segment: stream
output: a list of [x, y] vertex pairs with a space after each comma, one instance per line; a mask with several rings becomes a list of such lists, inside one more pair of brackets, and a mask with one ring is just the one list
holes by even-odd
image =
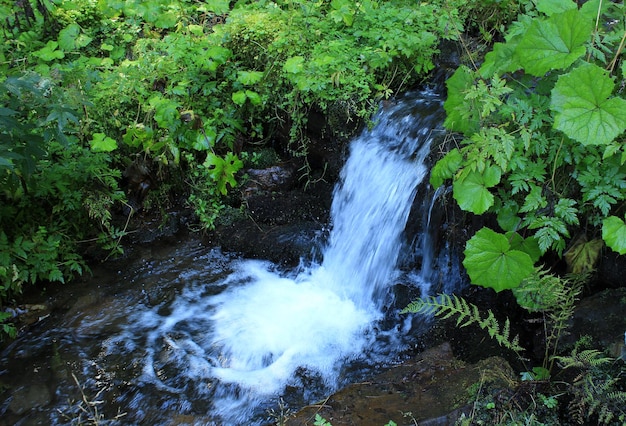
[[[0, 389], [5, 400], [0, 404], [1, 425], [72, 424], [101, 416], [100, 423], [161, 425], [180, 424], [225, 425], [273, 425], [271, 412], [284, 403], [294, 410], [318, 400], [347, 384], [356, 382], [400, 359], [403, 352], [414, 346], [424, 319], [398, 314], [412, 296], [432, 293], [433, 272], [439, 258], [428, 230], [433, 200], [424, 200], [423, 231], [416, 240], [407, 242], [404, 232], [419, 186], [428, 176], [427, 158], [434, 132], [439, 131], [443, 117], [442, 98], [431, 90], [407, 94], [389, 104], [375, 116], [375, 126], [350, 142], [350, 151], [334, 193], [327, 241], [322, 241], [322, 259], [305, 258], [297, 268], [285, 269], [266, 261], [244, 259], [189, 239], [176, 244], [147, 247], [136, 262], [117, 271], [98, 270], [81, 291], [77, 289], [68, 309], [41, 320], [1, 353]], [[420, 270], [403, 267], [403, 261], [421, 259]], [[445, 280], [448, 292], [460, 283], [460, 278], [452, 276]]]

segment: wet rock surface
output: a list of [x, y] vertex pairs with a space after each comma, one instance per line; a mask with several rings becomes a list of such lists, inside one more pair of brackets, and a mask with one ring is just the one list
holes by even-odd
[[[292, 426], [313, 425], [317, 413], [335, 426], [353, 425], [366, 426], [382, 426], [393, 420], [397, 425], [452, 425], [462, 413], [469, 411], [470, 407], [466, 405], [469, 398], [468, 388], [481, 380], [481, 374], [488, 370], [492, 372], [496, 371], [504, 377], [514, 377], [513, 370], [503, 358], [491, 357], [474, 364], [463, 363], [453, 355], [451, 347], [448, 343], [443, 343], [416, 356], [374, 377], [369, 381], [350, 385], [317, 404], [306, 407], [297, 413], [295, 417], [288, 420], [287, 425]], [[503, 380], [500, 386], [506, 386]]]

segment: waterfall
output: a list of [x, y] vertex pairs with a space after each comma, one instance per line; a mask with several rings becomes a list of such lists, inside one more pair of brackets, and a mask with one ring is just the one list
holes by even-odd
[[[349, 157], [342, 171], [340, 181], [335, 191], [331, 210], [332, 228], [329, 245], [325, 251], [321, 267], [333, 282], [334, 287], [362, 308], [370, 304], [380, 309], [387, 286], [395, 271], [402, 242], [401, 238], [417, 188], [427, 174], [425, 160], [430, 151], [431, 132], [440, 117], [436, 113], [427, 115], [428, 107], [437, 100], [422, 98], [397, 103], [380, 112], [375, 127], [351, 142]], [[420, 114], [416, 116], [413, 108], [419, 108]]]
[[[311, 266], [291, 278], [272, 271], [272, 265], [256, 261], [245, 261], [239, 266], [237, 281], [241, 283], [215, 297], [212, 317], [213, 345], [218, 349], [213, 372], [221, 381], [251, 391], [250, 395], [280, 393], [286, 384], [294, 385], [297, 372], [306, 371], [308, 375], [316, 376], [331, 389], [336, 384], [343, 362], [359, 358], [370, 349], [377, 337], [376, 324], [383, 316], [383, 305], [397, 272], [397, 263], [403, 243], [402, 236], [418, 186], [427, 175], [426, 157], [429, 153], [432, 134], [442, 121], [441, 100], [432, 91], [409, 95], [382, 109], [375, 118], [375, 125], [350, 143], [349, 155], [335, 190], [331, 212], [331, 231], [321, 264]], [[233, 398], [226, 398], [228, 402], [222, 412], [230, 412], [237, 403]], [[241, 391], [236, 399], [242, 401]]]
[[270, 262], [240, 259], [216, 262], [213, 256], [193, 258], [165, 290], [171, 295], [156, 305], [138, 303], [119, 317], [114, 310], [103, 312], [101, 320], [87, 319], [78, 327], [93, 333], [93, 328], [109, 326], [92, 363], [85, 361], [85, 378], [94, 365], [112, 377], [121, 376], [131, 386], [115, 400], [133, 414], [132, 422], [146, 424], [168, 424], [176, 413], [206, 416], [206, 424], [265, 424], [265, 410], [275, 406], [277, 397], [283, 397], [295, 407], [305, 405], [337, 389], [368, 369], [386, 362], [408, 346], [410, 320], [401, 325], [394, 308], [395, 287], [401, 284], [427, 286], [427, 282], [414, 283], [400, 272], [399, 264], [409, 249], [403, 235], [418, 186], [427, 176], [427, 158], [434, 132], [443, 120], [442, 100], [432, 91], [408, 94], [384, 106], [374, 118], [374, 125], [351, 142], [347, 159], [334, 193], [329, 236], [320, 262], [286, 272]]

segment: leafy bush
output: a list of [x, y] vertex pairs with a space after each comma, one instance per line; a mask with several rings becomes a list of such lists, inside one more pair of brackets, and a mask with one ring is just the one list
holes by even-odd
[[[447, 83], [449, 94], [445, 107], [447, 114], [445, 125], [463, 136], [459, 144], [437, 163], [431, 174], [431, 182], [435, 187], [452, 178], [453, 195], [461, 209], [476, 214], [495, 213], [502, 233], [487, 229], [481, 230], [467, 242], [464, 264], [474, 283], [499, 290], [515, 287], [533, 272], [533, 263], [549, 251], [562, 255], [572, 234], [582, 227], [592, 236], [601, 229], [606, 245], [621, 253], [626, 253], [626, 224], [616, 215], [626, 198], [626, 156], [621, 135], [626, 127], [626, 101], [616, 89], [622, 87], [626, 67], [616, 73], [623, 47], [621, 35], [611, 19], [623, 16], [623, 5], [609, 2], [591, 1], [578, 8], [574, 2], [539, 1], [533, 14], [523, 15], [512, 25], [502, 43], [496, 43], [479, 69], [460, 67]], [[592, 239], [578, 253], [597, 251], [600, 246]], [[584, 261], [585, 256], [567, 259], [574, 263]]]

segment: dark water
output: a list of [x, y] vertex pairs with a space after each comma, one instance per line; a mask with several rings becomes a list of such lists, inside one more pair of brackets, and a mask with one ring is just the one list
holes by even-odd
[[268, 410], [277, 409], [281, 398], [293, 409], [312, 402], [394, 360], [397, 355], [415, 343], [414, 320], [398, 316], [396, 288], [415, 288], [415, 294], [429, 293], [433, 257], [427, 235], [418, 247], [428, 271], [401, 272], [399, 262], [407, 246], [402, 236], [418, 186], [427, 177], [426, 159], [433, 136], [443, 117], [440, 98], [429, 91], [404, 96], [379, 113], [376, 127], [354, 140], [334, 196], [330, 237], [321, 262], [285, 271], [268, 262], [240, 259], [189, 240], [172, 247], [150, 248], [138, 261], [113, 273], [103, 270], [95, 275], [83, 294], [77, 294], [68, 311], [44, 320], [1, 353], [0, 385], [11, 390], [2, 394], [6, 399], [0, 407], [3, 424], [65, 424], [100, 416], [114, 424], [171, 424], [242, 425], [275, 423]]

